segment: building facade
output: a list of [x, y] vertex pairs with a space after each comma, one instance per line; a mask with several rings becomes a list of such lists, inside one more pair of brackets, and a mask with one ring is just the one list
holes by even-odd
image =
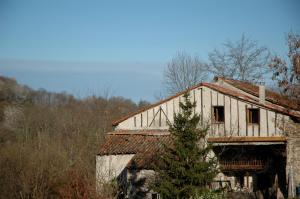
[[[100, 148], [97, 158], [96, 178], [100, 188], [101, 182], [118, 179], [129, 193], [123, 193], [133, 198], [154, 198], [158, 195], [147, 189], [147, 179], [154, 173], [152, 164], [158, 151], [161, 150], [162, 142], [169, 143], [168, 123], [172, 123], [174, 115], [180, 111], [179, 104], [182, 100], [185, 92], [190, 92], [191, 101], [196, 103], [195, 113], [201, 116], [201, 124], [210, 126], [209, 131], [208, 142], [213, 143], [213, 151], [219, 161], [221, 172], [216, 178], [216, 187], [225, 186], [233, 190], [240, 190], [251, 192], [259, 190], [275, 192], [279, 195], [288, 195], [288, 187], [291, 183], [289, 177], [293, 171], [291, 165], [287, 164], [287, 130], [290, 125], [298, 122], [300, 118], [300, 111], [294, 102], [264, 88], [264, 86], [256, 86], [252, 84], [230, 79], [216, 78], [214, 83], [202, 83], [187, 90], [170, 97], [149, 107], [129, 115], [113, 123], [114, 131], [107, 134], [105, 143]], [[296, 175], [293, 179], [294, 186], [300, 182]], [[136, 186], [139, 182], [142, 186]]]

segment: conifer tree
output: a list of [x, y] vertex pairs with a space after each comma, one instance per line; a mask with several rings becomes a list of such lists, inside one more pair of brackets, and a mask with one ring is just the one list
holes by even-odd
[[188, 199], [200, 197], [208, 192], [208, 186], [209, 184], [217, 174], [216, 159], [210, 156], [211, 146], [205, 143], [205, 138], [208, 131], [208, 127], [199, 126], [200, 116], [194, 112], [197, 103], [192, 103], [189, 98], [189, 93], [187, 92], [184, 96], [184, 102], [180, 102], [180, 112], [174, 116], [174, 123], [169, 125], [169, 129], [172, 142], [171, 146], [164, 145], [164, 149], [157, 162], [156, 175], [153, 185], [153, 189], [161, 195], [163, 199]]

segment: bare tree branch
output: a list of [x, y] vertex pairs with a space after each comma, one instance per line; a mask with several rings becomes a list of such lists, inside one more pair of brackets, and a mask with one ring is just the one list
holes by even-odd
[[167, 91], [169, 94], [173, 94], [183, 90], [196, 84], [206, 80], [207, 78], [207, 68], [204, 63], [200, 61], [200, 60], [197, 56], [193, 57], [183, 52], [178, 52], [176, 56], [167, 64], [167, 67], [164, 72], [164, 77], [163, 81]]
[[265, 47], [258, 45], [256, 41], [252, 41], [243, 34], [240, 40], [235, 42], [229, 41], [223, 44], [223, 50], [215, 49], [209, 54], [209, 62], [208, 69], [213, 75], [229, 78], [246, 81], [256, 82], [263, 81], [264, 77], [269, 71], [267, 64], [270, 56], [269, 50]]
[[269, 64], [270, 68], [272, 69], [273, 73], [272, 79], [277, 81], [277, 83], [283, 94], [299, 101], [300, 95], [300, 35], [290, 32], [289, 34], [288, 32], [286, 39], [289, 50], [287, 55], [288, 59], [285, 59], [280, 57], [276, 55], [272, 58]]

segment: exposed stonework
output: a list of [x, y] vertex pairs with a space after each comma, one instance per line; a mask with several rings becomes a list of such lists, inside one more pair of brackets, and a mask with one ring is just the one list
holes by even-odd
[[293, 189], [289, 191], [289, 197], [291, 197], [295, 196], [295, 190], [296, 186], [298, 186], [300, 182], [300, 124], [291, 124], [293, 125], [289, 125], [288, 131], [287, 142], [287, 166], [286, 164], [287, 177], [291, 176], [293, 177], [292, 182], [290, 178], [289, 183], [293, 182]]

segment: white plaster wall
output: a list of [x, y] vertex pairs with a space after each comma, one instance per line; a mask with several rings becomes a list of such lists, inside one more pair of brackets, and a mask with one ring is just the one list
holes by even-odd
[[168, 118], [171, 123], [175, 122], [174, 121], [174, 105], [173, 107], [174, 100], [171, 100], [167, 102], [167, 108], [168, 106], [167, 112]]
[[232, 105], [230, 101], [230, 97], [226, 96], [224, 96], [225, 98], [224, 97], [225, 103], [224, 108], [224, 112], [228, 114], [225, 114], [225, 132], [224, 132], [226, 136], [229, 136], [231, 131], [231, 126], [232, 124], [230, 115], [232, 115], [232, 110], [231, 105]]
[[217, 92], [213, 90], [210, 89], [212, 99], [211, 100], [211, 104], [212, 102], [211, 106], [217, 106], [218, 105], [217, 96]]
[[134, 117], [136, 116], [133, 116], [120, 123], [118, 125], [115, 129], [134, 129]]
[[201, 109], [201, 89], [195, 89], [195, 98], [197, 105], [195, 109], [195, 112], [201, 115], [202, 110]]
[[153, 116], [154, 114], [154, 118], [150, 118], [151, 122], [150, 127], [155, 128], [159, 128], [159, 121], [158, 123], [159, 117], [159, 112], [158, 112], [160, 108], [160, 106], [156, 106], [158, 107], [154, 107], [153, 112], [154, 110]]
[[263, 109], [260, 109], [260, 136], [268, 136], [267, 115], [267, 110]]
[[118, 176], [123, 170], [131, 159], [133, 158], [134, 154], [126, 154], [122, 155], [107, 155], [101, 156], [97, 155], [96, 160], [96, 177], [97, 183], [109, 182], [110, 181]]
[[242, 136], [246, 136], [246, 109], [245, 105], [246, 105], [243, 101], [239, 101], [238, 99], [238, 103], [239, 119], [238, 117], [239, 123], [239, 135]]
[[238, 116], [237, 112], [238, 114], [238, 101], [236, 99], [232, 98], [231, 99], [231, 120], [230, 118], [231, 122], [231, 128], [227, 129], [227, 130], [231, 136], [239, 136], [239, 129]]
[[269, 123], [269, 136], [274, 136], [275, 134], [275, 112], [269, 111], [268, 112], [268, 118], [270, 122]]
[[[211, 106], [210, 93], [210, 89], [209, 89], [206, 87], [202, 87], [203, 99], [203, 103], [202, 101], [203, 107], [203, 120], [210, 123], [208, 124], [211, 124]], [[202, 102], [198, 101], [200, 102], [197, 102], [197, 105]]]

